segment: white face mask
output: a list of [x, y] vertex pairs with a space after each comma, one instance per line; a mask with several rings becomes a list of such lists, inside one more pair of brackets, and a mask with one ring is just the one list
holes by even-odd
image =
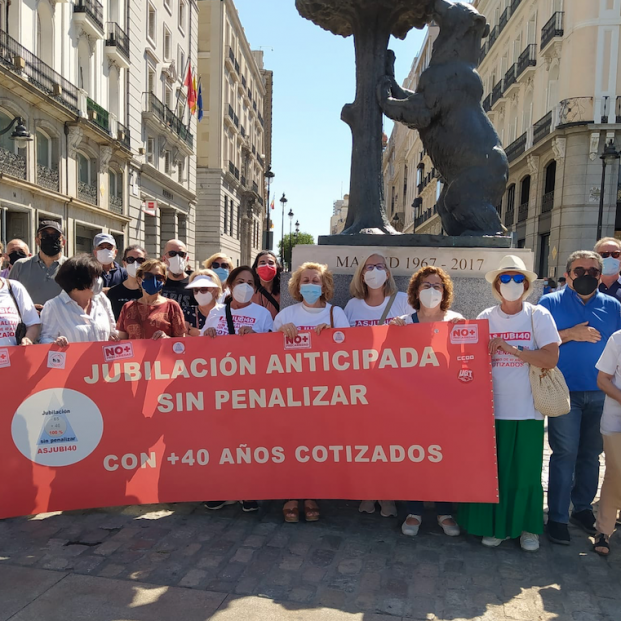
[[364, 280], [368, 287], [372, 289], [378, 289], [382, 287], [386, 281], [388, 277], [386, 271], [375, 268], [369, 271], [365, 271], [364, 276]]
[[109, 249], [100, 249], [102, 250], [97, 250], [96, 255], [97, 260], [103, 265], [109, 265], [113, 263], [114, 259], [114, 251]]
[[524, 283], [517, 283], [512, 280], [508, 284], [500, 283], [500, 293], [503, 298], [507, 301], [511, 302], [519, 300], [524, 294]]
[[139, 265], [135, 262], [131, 264], [127, 264], [125, 269], [126, 269], [128, 276], [135, 278]]
[[169, 270], [172, 274], [179, 275], [184, 272], [186, 265], [186, 258], [182, 258], [178, 256], [170, 257], [168, 259]]
[[443, 297], [443, 293], [432, 288], [430, 289], [424, 289], [420, 291], [419, 295], [419, 299], [422, 305], [430, 309], [436, 308], [442, 301]]
[[249, 302], [254, 294], [254, 288], [246, 283], [242, 283], [237, 285], [233, 288], [232, 295], [235, 300], [236, 301], [241, 304], [245, 304]]
[[193, 295], [200, 306], [206, 306], [210, 304], [213, 300], [213, 296], [211, 292], [204, 293], [200, 293], [198, 292]]

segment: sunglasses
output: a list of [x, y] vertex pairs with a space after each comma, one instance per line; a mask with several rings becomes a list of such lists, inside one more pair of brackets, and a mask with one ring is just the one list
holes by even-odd
[[148, 273], [143, 276], [143, 280], [152, 279], [156, 280], [159, 282], [164, 282], [166, 281], [166, 277], [160, 274], [154, 274]]
[[592, 277], [599, 278], [601, 271], [597, 268], [592, 268], [586, 269], [582, 267], [577, 267], [572, 270], [576, 278], [582, 277], [587, 274]]
[[207, 287], [203, 288], [194, 289], [194, 293], [206, 294], [207, 293], [213, 293], [214, 291], [214, 289]]
[[230, 265], [225, 262], [221, 262], [216, 261], [212, 262], [211, 267], [213, 269], [223, 268], [224, 269], [229, 269]]
[[607, 258], [611, 257], [617, 259], [621, 256], [621, 251], [614, 251], [612, 252], [601, 252], [599, 253], [602, 258]]
[[54, 233], [50, 234], [40, 233], [41, 239], [51, 239], [55, 240], [60, 239], [61, 235], [60, 233]]
[[167, 256], [170, 258], [177, 256], [184, 258], [187, 256], [187, 252], [181, 251], [176, 251], [172, 250], [167, 253]]
[[522, 284], [527, 278], [522, 274], [508, 275], [510, 274], [501, 274], [499, 277], [500, 282], [503, 284], [507, 284], [511, 282], [511, 280], [518, 284]]
[[364, 269], [367, 271], [372, 271], [373, 269], [377, 269], [383, 271], [386, 269], [386, 265], [384, 263], [381, 263], [377, 264], [370, 264], [366, 265]]
[[137, 264], [142, 265], [146, 260], [146, 258], [142, 257], [137, 257], [139, 258], [129, 256], [124, 258], [124, 261], [128, 264], [139, 263]]

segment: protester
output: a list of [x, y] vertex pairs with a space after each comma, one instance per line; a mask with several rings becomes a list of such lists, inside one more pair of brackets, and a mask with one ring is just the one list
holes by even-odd
[[127, 279], [109, 289], [107, 293], [116, 321], [119, 318], [122, 308], [127, 301], [138, 299], [142, 296], [142, 291], [137, 281], [136, 276], [138, 268], [146, 261], [146, 252], [144, 248], [139, 245], [132, 245], [125, 248], [123, 255], [123, 266], [127, 274]]
[[125, 303], [123, 307], [117, 323], [120, 339], [158, 339], [174, 337], [183, 337], [185, 333], [185, 324], [182, 310], [178, 303], [161, 295], [166, 279], [167, 265], [156, 259], [149, 259], [138, 268], [136, 278], [143, 292], [142, 298]]
[[[415, 273], [410, 280], [406, 297], [408, 306], [411, 311], [390, 321], [392, 325], [406, 325], [416, 323], [423, 323], [465, 320], [462, 315], [450, 310], [453, 299], [453, 284], [448, 274], [438, 267], [428, 266]], [[402, 533], [407, 536], [417, 536], [422, 520], [424, 505], [423, 501], [407, 501], [406, 506], [408, 514], [406, 519], [402, 525]], [[452, 503], [444, 502], [436, 502], [435, 507], [438, 523], [447, 536], [456, 536], [460, 535], [460, 530], [452, 515], [453, 511]]]
[[551, 278], [549, 278], [544, 281], [543, 294], [546, 295], [550, 293], [552, 293], [558, 289], [557, 284], [555, 280]]
[[282, 272], [282, 268], [275, 254], [267, 250], [262, 250], [256, 257], [253, 263], [252, 268], [259, 277], [259, 285], [253, 296], [252, 301], [267, 309], [274, 319], [280, 310], [280, 277]]
[[568, 528], [570, 501], [573, 505], [571, 521], [591, 535], [595, 534], [595, 519], [592, 509], [592, 502], [597, 492], [599, 473], [599, 456], [603, 449], [600, 423], [605, 395], [598, 389], [596, 365], [610, 336], [621, 328], [621, 304], [613, 297], [598, 291], [603, 265], [602, 257], [593, 251], [576, 251], [568, 258], [566, 272], [568, 287], [544, 297], [538, 303], [552, 313], [562, 340], [560, 351], [559, 367], [570, 390], [571, 410], [567, 415], [548, 419], [548, 438], [552, 453], [550, 459], [549, 474], [547, 535], [551, 542], [570, 545], [570, 536]]
[[[38, 340], [41, 321], [28, 292], [21, 283], [4, 278], [0, 278], [0, 346], [32, 345]], [[21, 322], [25, 325], [27, 331], [21, 337], [21, 341], [17, 343], [18, 327]]]
[[224, 285], [231, 292], [226, 298], [224, 304], [219, 304], [210, 312], [201, 334], [213, 337], [234, 334], [266, 333], [271, 331], [273, 326], [273, 320], [268, 310], [251, 301], [258, 284], [258, 277], [249, 266], [240, 266], [232, 271]]
[[184, 312], [187, 333], [191, 336], [198, 336], [200, 335], [209, 314], [215, 307], [219, 298], [222, 293], [222, 287], [219, 279], [213, 271], [208, 269], [202, 269], [192, 273], [189, 278], [189, 284], [185, 287], [191, 291], [194, 299], [194, 304], [190, 310]]
[[406, 293], [399, 292], [385, 257], [379, 253], [374, 253], [358, 266], [350, 284], [350, 293], [352, 297], [345, 307], [344, 311], [351, 327], [378, 325], [388, 324], [393, 318], [403, 315], [410, 315], [414, 310], [409, 306]]
[[[7, 243], [6, 251], [3, 255], [3, 259], [7, 262], [7, 267], [0, 271], [0, 278], [8, 278], [10, 272], [13, 265], [19, 260], [31, 256], [28, 246], [20, 239], [13, 239]], [[2, 253], [2, 244], [0, 244], [0, 253]]]
[[615, 298], [621, 301], [621, 280], [619, 277], [621, 270], [621, 241], [611, 237], [606, 237], [601, 239], [595, 244], [594, 251], [602, 257], [602, 274], [599, 286], [599, 291]]
[[60, 294], [62, 288], [54, 281], [60, 267], [67, 259], [62, 253], [65, 242], [63, 230], [55, 220], [40, 221], [35, 241], [40, 250], [34, 257], [17, 260], [13, 266], [9, 275], [10, 279], [18, 281], [26, 288], [37, 310], [41, 310], [46, 302]]
[[610, 538], [615, 530], [617, 517], [621, 506], [621, 352], [621, 332], [616, 332], [609, 338], [603, 353], [596, 366], [599, 371], [597, 383], [599, 388], [606, 394], [600, 428], [603, 439], [606, 467], [604, 479], [600, 493], [594, 541], [594, 551], [603, 556], [607, 556], [610, 552]]
[[192, 295], [186, 287], [189, 281], [185, 271], [189, 258], [189, 254], [186, 246], [181, 240], [171, 240], [166, 243], [163, 254], [162, 259], [167, 268], [166, 281], [161, 293], [162, 296], [178, 302], [184, 312], [191, 310], [193, 304]]
[[203, 262], [203, 267], [206, 269], [210, 269], [214, 271], [222, 283], [223, 287], [229, 276], [230, 272], [233, 268], [231, 259], [227, 257], [224, 253], [215, 253]]
[[62, 290], [60, 294], [45, 304], [41, 313], [42, 329], [40, 343], [54, 343], [62, 347], [69, 343], [117, 340], [114, 318], [109, 300], [103, 292], [102, 269], [101, 263], [89, 254], [81, 253], [69, 259], [60, 267], [56, 276], [56, 281]]
[[532, 293], [532, 285], [538, 276], [527, 269], [520, 257], [508, 255], [501, 260], [499, 268], [486, 274], [486, 279], [492, 286], [492, 293], [500, 304], [482, 312], [477, 318], [489, 320], [490, 337], [489, 350], [492, 357], [492, 372], [497, 450], [499, 504], [465, 504], [460, 507], [459, 522], [470, 534], [483, 536], [482, 543], [488, 547], [497, 547], [504, 539], [519, 538], [523, 550], [534, 551], [539, 548], [539, 536], [543, 531], [543, 491], [541, 477], [542, 470], [544, 429], [543, 417], [535, 408], [529, 376], [529, 364], [544, 369], [553, 369], [557, 365], [561, 340], [551, 314], [540, 306], [534, 306], [523, 301]]
[[[325, 328], [349, 328], [349, 323], [342, 309], [328, 303], [334, 293], [334, 282], [333, 277], [327, 266], [322, 264], [307, 262], [300, 266], [292, 275], [289, 281], [288, 287], [291, 297], [299, 303], [288, 307], [280, 311], [274, 320], [274, 330], [282, 332], [289, 338], [295, 338], [299, 332], [308, 331], [314, 331], [319, 335]], [[284, 522], [294, 523], [299, 521], [299, 500], [288, 500], [283, 507]], [[320, 512], [316, 501], [309, 499], [303, 501], [306, 522], [318, 521], [320, 517]]]
[[125, 269], [115, 262], [117, 252], [116, 242], [113, 236], [105, 233], [100, 233], [95, 236], [93, 243], [93, 254], [102, 266], [102, 278], [105, 294], [112, 287], [120, 284], [127, 279], [127, 273]]
[[558, 280], [558, 290], [561, 290], [566, 287], [566, 279], [564, 276], [560, 276]]

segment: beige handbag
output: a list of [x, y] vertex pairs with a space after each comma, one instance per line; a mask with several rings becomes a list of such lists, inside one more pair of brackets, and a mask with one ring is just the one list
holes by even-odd
[[[567, 414], [571, 410], [569, 390], [563, 375], [557, 366], [551, 369], [543, 369], [530, 364], [529, 376], [535, 408], [544, 416], [557, 417]], [[533, 340], [537, 349], [533, 316], [533, 310], [531, 310], [531, 321]]]

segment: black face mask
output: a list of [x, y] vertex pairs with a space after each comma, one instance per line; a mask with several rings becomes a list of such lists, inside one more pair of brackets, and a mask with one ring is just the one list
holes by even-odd
[[8, 254], [9, 258], [9, 261], [11, 266], [15, 264], [19, 259], [25, 258], [28, 256], [27, 255], [24, 251], [20, 250], [16, 250]]
[[41, 251], [46, 255], [50, 257], [56, 256], [61, 253], [62, 247], [61, 237], [42, 237], [40, 244]]
[[584, 274], [583, 276], [578, 277], [573, 280], [573, 287], [576, 292], [580, 295], [584, 296], [588, 296], [592, 294], [598, 287], [599, 283], [598, 279], [588, 274]]

